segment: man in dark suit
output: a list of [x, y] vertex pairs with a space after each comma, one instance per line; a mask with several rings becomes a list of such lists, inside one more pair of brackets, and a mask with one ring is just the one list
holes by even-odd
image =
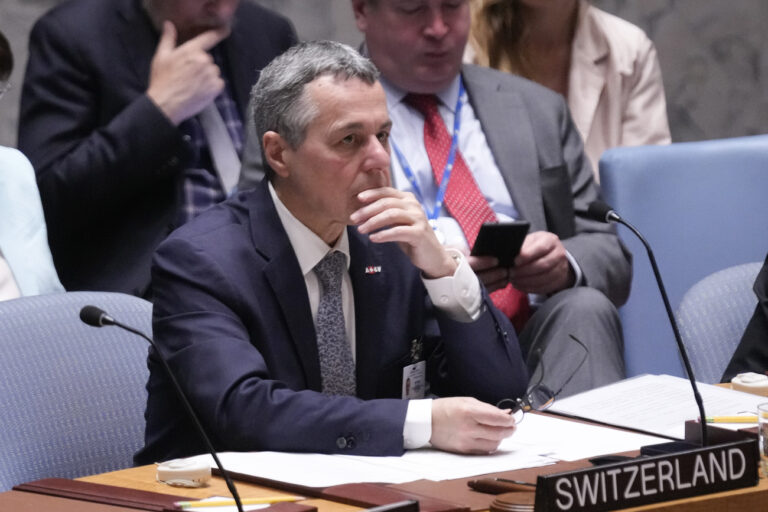
[[[470, 22], [468, 0], [351, 0], [357, 24], [365, 36], [365, 51], [380, 70], [393, 122], [393, 182], [398, 189], [415, 192], [422, 203], [434, 227], [446, 244], [467, 250], [473, 246], [479, 224], [463, 220], [482, 209], [484, 221], [524, 219], [530, 222], [530, 231], [512, 268], [500, 267], [496, 258], [470, 258], [470, 263], [492, 294], [493, 300], [514, 319], [531, 368], [543, 369], [552, 387], [564, 384], [551, 379], [572, 375], [579, 347], [568, 339], [572, 333], [588, 347], [588, 359], [563, 390], [564, 395], [612, 382], [624, 376], [622, 333], [616, 309], [628, 298], [631, 274], [631, 257], [610, 226], [574, 216], [600, 195], [581, 141], [562, 97], [530, 81], [488, 69], [461, 64]], [[449, 146], [457, 146], [454, 165], [448, 164]], [[443, 197], [440, 185], [450, 172], [450, 179]], [[449, 137], [458, 131], [455, 144]], [[542, 353], [547, 364], [540, 366]]]
[[[37, 22], [30, 37], [29, 58], [22, 95], [19, 129], [19, 148], [30, 158], [36, 170], [55, 264], [66, 289], [110, 290], [142, 295], [148, 287], [151, 256], [159, 243], [174, 228], [225, 197], [229, 189], [221, 170], [235, 167], [243, 140], [242, 126], [250, 89], [258, 77], [258, 70], [297, 40], [290, 22], [265, 8], [238, 0], [207, 2], [188, 0], [70, 0], [54, 8]], [[225, 135], [215, 140], [209, 129], [217, 130]], [[215, 121], [203, 122], [204, 112], [212, 115]], [[226, 157], [222, 165], [215, 160], [222, 151]]]
[[722, 382], [728, 382], [739, 373], [752, 372], [763, 374], [768, 370], [768, 255], [756, 279], [753, 287], [758, 303], [739, 344], [722, 377]]
[[[515, 430], [513, 418], [493, 405], [502, 398], [519, 396], [525, 391], [526, 371], [512, 325], [490, 302], [461, 252], [444, 248], [437, 240], [413, 195], [390, 188], [388, 135], [391, 125], [375, 67], [351, 48], [336, 42], [298, 44], [264, 69], [254, 92], [256, 127], [271, 172], [261, 185], [213, 208], [173, 233], [158, 249], [153, 268], [154, 336], [219, 450], [271, 450], [394, 456], [425, 445], [465, 453], [490, 453]], [[134, 457], [137, 465], [200, 452], [205, 450], [177, 402], [167, 377], [151, 355], [145, 448]], [[326, 269], [334, 261], [336, 281], [327, 280]], [[431, 393], [445, 398], [420, 400]]]

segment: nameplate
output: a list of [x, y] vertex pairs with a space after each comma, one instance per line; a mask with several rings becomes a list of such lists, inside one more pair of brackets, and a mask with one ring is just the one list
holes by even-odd
[[538, 476], [534, 512], [589, 511], [606, 511], [643, 505], [758, 485], [758, 449], [756, 440], [743, 440], [735, 442], [651, 457], [643, 457], [624, 462], [610, 464], [555, 474]]

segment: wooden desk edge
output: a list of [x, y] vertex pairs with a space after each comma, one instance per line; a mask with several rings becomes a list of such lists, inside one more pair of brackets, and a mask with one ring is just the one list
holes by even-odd
[[[206, 486], [198, 488], [174, 487], [157, 481], [155, 477], [156, 465], [147, 465], [90, 476], [77, 479], [84, 481], [161, 493], [202, 499], [214, 496], [230, 496], [224, 480], [218, 477], [213, 477]], [[242, 498], [270, 496], [280, 496], [288, 494], [284, 492], [257, 485], [239, 481], [234, 481], [235, 485]], [[320, 499], [308, 499], [300, 502], [317, 507], [324, 512], [352, 512], [360, 510], [360, 508]]]
[[[758, 510], [768, 502], [768, 480], [761, 475], [758, 486], [668, 502], [624, 509], [627, 512], [644, 512], [651, 511], [674, 512], [715, 512], [725, 510]], [[215, 476], [206, 487], [196, 489], [173, 487], [155, 481], [155, 465], [149, 465], [80, 478], [79, 480], [109, 485], [198, 498], [204, 498], [214, 496], [229, 496], [224, 480]], [[242, 497], [273, 496], [283, 495], [287, 493], [248, 483], [236, 482], [236, 486]], [[317, 507], [319, 512], [353, 512], [361, 510], [360, 508], [320, 499], [309, 499], [301, 502]]]

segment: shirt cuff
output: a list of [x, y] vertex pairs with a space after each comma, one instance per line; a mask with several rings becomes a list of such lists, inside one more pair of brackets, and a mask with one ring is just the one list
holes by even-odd
[[479, 280], [462, 253], [455, 249], [447, 248], [448, 253], [459, 263], [453, 275], [435, 279], [422, 279], [432, 302], [438, 309], [444, 312], [453, 320], [464, 322], [470, 322], [475, 320], [481, 315], [482, 295]]
[[583, 273], [575, 259], [570, 253], [566, 250], [565, 254], [574, 272], [575, 278], [573, 287], [577, 287], [583, 285]]
[[422, 448], [429, 445], [429, 441], [431, 437], [431, 427], [432, 399], [421, 399], [417, 400], [409, 400], [403, 431], [404, 449], [415, 449]]

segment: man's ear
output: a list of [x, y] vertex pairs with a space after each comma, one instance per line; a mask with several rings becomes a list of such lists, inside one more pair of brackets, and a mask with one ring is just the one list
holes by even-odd
[[289, 174], [289, 168], [285, 158], [289, 155], [285, 154], [290, 151], [290, 147], [282, 136], [276, 132], [272, 131], [268, 131], [264, 133], [262, 141], [266, 160], [271, 169], [279, 176], [285, 179]]
[[368, 21], [367, 14], [370, 7], [368, 4], [368, 0], [351, 0], [353, 11], [353, 13], [358, 30], [365, 33], [368, 25]]

